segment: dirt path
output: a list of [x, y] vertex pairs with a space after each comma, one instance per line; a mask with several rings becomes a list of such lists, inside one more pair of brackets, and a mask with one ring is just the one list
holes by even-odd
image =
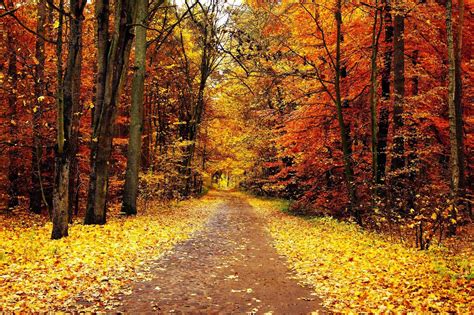
[[171, 253], [151, 265], [153, 280], [134, 284], [131, 295], [121, 296], [123, 304], [118, 311], [130, 313], [142, 312], [185, 313], [241, 313], [256, 312], [260, 313], [273, 312], [277, 314], [306, 314], [312, 311], [323, 311], [319, 299], [313, 295], [310, 289], [302, 287], [289, 274], [283, 258], [279, 257], [275, 250], [271, 245], [271, 239], [264, 230], [264, 224], [245, 200], [232, 194], [217, 193], [217, 198], [224, 198], [224, 202], [210, 220], [206, 228], [191, 239], [177, 246]]

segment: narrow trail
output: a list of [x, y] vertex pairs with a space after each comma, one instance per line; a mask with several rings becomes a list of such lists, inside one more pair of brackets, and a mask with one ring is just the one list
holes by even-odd
[[320, 300], [312, 294], [311, 289], [300, 286], [291, 276], [282, 257], [280, 257], [271, 245], [271, 240], [264, 228], [264, 223], [254, 212], [252, 208], [244, 199], [232, 194], [224, 193], [216, 193], [216, 198], [220, 198], [224, 201], [202, 231], [198, 232], [193, 238], [179, 245], [168, 255], [151, 263], [152, 280], [133, 284], [131, 295], [119, 296], [124, 304], [116, 311], [130, 313], [142, 312], [175, 313], [248, 313], [305, 314], [315, 311], [323, 311]]

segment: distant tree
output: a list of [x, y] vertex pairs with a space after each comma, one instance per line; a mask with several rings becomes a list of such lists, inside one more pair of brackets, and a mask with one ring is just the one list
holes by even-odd
[[[182, 119], [184, 123], [179, 126], [179, 131], [181, 139], [186, 144], [180, 168], [180, 172], [184, 179], [184, 184], [182, 188], [182, 195], [188, 195], [191, 193], [192, 183], [192, 172], [191, 163], [194, 156], [199, 128], [202, 121], [203, 114], [205, 107], [205, 93], [208, 79], [218, 66], [221, 60], [223, 55], [219, 48], [220, 43], [225, 33], [225, 29], [226, 25], [221, 23], [222, 13], [225, 7], [222, 1], [218, 0], [211, 0], [213, 1], [203, 2], [197, 1], [197, 10], [192, 10], [191, 5], [186, 2], [192, 21], [191, 28], [196, 35], [196, 40], [194, 44], [198, 47], [199, 53], [199, 60], [194, 61], [190, 60], [182, 34], [180, 39], [181, 49], [184, 61], [184, 68], [188, 93], [185, 97], [183, 105], [190, 108], [183, 108], [182, 115]], [[197, 62], [199, 71], [193, 79], [194, 74], [190, 68], [190, 62]]]

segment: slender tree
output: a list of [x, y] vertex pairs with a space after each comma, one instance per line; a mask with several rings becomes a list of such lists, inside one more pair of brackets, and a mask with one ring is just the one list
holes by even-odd
[[[381, 95], [381, 100], [382, 100], [380, 109], [377, 134], [377, 167], [376, 184], [380, 186], [384, 184], [385, 178], [387, 158], [387, 139], [389, 127], [389, 112], [388, 108], [391, 97], [391, 74], [393, 51], [393, 30], [391, 8], [391, 0], [383, 0], [383, 5], [384, 41], [384, 60], [382, 72], [381, 85], [382, 92]], [[382, 192], [379, 188], [378, 192]]]
[[[81, 76], [83, 54], [82, 56], [83, 46], [83, 32], [82, 30], [84, 18], [83, 13], [87, 1], [83, 0], [77, 0], [75, 1], [70, 1], [71, 14], [70, 23], [71, 27], [68, 49], [68, 58], [66, 73], [64, 93], [64, 97], [65, 105], [71, 109], [72, 116], [70, 120], [69, 153], [70, 164], [68, 213], [70, 222], [72, 221], [73, 209], [77, 215], [78, 209], [79, 187], [79, 165], [77, 155], [79, 146], [80, 126], [82, 108], [81, 101], [81, 87], [82, 83]], [[70, 66], [72, 69], [69, 74], [68, 70]], [[73, 54], [70, 60], [69, 57], [71, 53]], [[75, 57], [75, 61], [72, 61], [72, 57]]]
[[405, 40], [404, 36], [405, 20], [403, 4], [401, 1], [397, 1], [394, 19], [394, 33], [393, 56], [393, 78], [394, 82], [393, 87], [394, 96], [393, 105], [393, 140], [391, 154], [391, 170], [392, 174], [391, 187], [391, 203], [401, 212], [405, 212], [409, 209], [404, 209], [403, 202], [403, 186], [402, 181], [404, 177], [405, 163], [405, 148], [404, 125], [405, 89]]
[[129, 215], [133, 215], [137, 213], [137, 205], [136, 205], [138, 190], [138, 184], [140, 165], [141, 140], [143, 125], [143, 115], [144, 87], [146, 68], [146, 49], [147, 44], [146, 37], [148, 9], [148, 0], [137, 0], [136, 26], [135, 29], [135, 63], [134, 74], [132, 84], [130, 118], [130, 132], [127, 157], [127, 166], [125, 184], [123, 196], [122, 211]]
[[96, 100], [93, 116], [93, 122], [91, 148], [91, 168], [88, 197], [85, 220], [85, 224], [105, 224], [109, 174], [109, 165], [111, 156], [116, 110], [118, 104], [123, 83], [124, 74], [128, 64], [132, 41], [134, 37], [133, 33], [136, 1], [128, 0], [119, 0], [115, 2], [114, 27], [113, 35], [109, 34], [109, 21], [110, 5], [109, 0], [97, 0], [95, 4], [95, 11], [97, 22], [97, 53]]
[[41, 174], [42, 144], [40, 131], [41, 121], [41, 114], [43, 110], [44, 90], [44, 77], [45, 63], [46, 59], [45, 54], [45, 34], [46, 14], [47, 10], [45, 1], [38, 1], [37, 6], [37, 22], [36, 29], [35, 58], [34, 95], [35, 95], [33, 111], [32, 126], [32, 144], [31, 177], [31, 188], [29, 192], [29, 210], [37, 214], [41, 212], [43, 191]]
[[371, 69], [370, 99], [371, 119], [371, 139], [372, 161], [372, 172], [373, 180], [374, 184], [377, 184], [378, 165], [377, 146], [377, 136], [378, 132], [377, 115], [377, 61], [379, 45], [379, 38], [382, 30], [381, 25], [377, 25], [382, 22], [382, 15], [379, 20], [379, 15], [382, 11], [378, 7], [378, 0], [375, 1], [374, 19], [372, 29], [372, 38]]
[[457, 205], [458, 201], [460, 184], [460, 173], [459, 156], [460, 152], [458, 143], [457, 130], [457, 122], [458, 124], [456, 105], [456, 60], [454, 42], [454, 36], [452, 18], [452, 0], [446, 0], [446, 30], [448, 53], [448, 76], [449, 80], [448, 85], [448, 100], [449, 122], [450, 148], [451, 191], [451, 199], [452, 197], [450, 216], [452, 221], [449, 227], [449, 234], [453, 236], [456, 232]]
[[357, 206], [357, 199], [352, 158], [350, 144], [350, 132], [344, 118], [342, 106], [341, 85], [341, 50], [342, 28], [342, 0], [336, 0], [336, 7], [335, 15], [336, 25], [336, 39], [335, 70], [335, 100], [341, 139], [343, 154], [344, 168], [345, 180], [349, 196], [349, 211], [355, 218], [358, 224], [362, 226], [362, 218]]
[[8, 209], [10, 210], [18, 206], [18, 189], [19, 169], [18, 135], [17, 118], [17, 99], [18, 83], [17, 62], [16, 47], [13, 35], [11, 30], [7, 30], [7, 37], [8, 67], [7, 72], [8, 88], [12, 91], [8, 95], [8, 111], [9, 109], [8, 118], [10, 119], [9, 130], [10, 145], [8, 153], [9, 160], [8, 173]]
[[[190, 13], [193, 25], [199, 34], [198, 41], [200, 52], [200, 59], [197, 92], [193, 80], [189, 67], [190, 63], [182, 36], [181, 37], [181, 46], [185, 61], [186, 80], [190, 98], [185, 100], [184, 103], [190, 102], [190, 110], [186, 110], [183, 119], [187, 123], [180, 126], [180, 133], [182, 140], [187, 141], [183, 158], [180, 167], [180, 172], [185, 178], [184, 184], [182, 190], [182, 195], [188, 195], [191, 193], [192, 181], [192, 172], [191, 163], [195, 152], [197, 136], [202, 119], [205, 105], [205, 92], [208, 80], [219, 64], [222, 57], [218, 49], [219, 42], [221, 41], [224, 33], [225, 25], [219, 25], [219, 18], [223, 4], [221, 0], [213, 0], [204, 4], [198, 1], [191, 5], [186, 2], [187, 8]], [[197, 3], [198, 10], [191, 10]]]
[[[57, 143], [55, 165], [55, 183], [53, 193], [53, 213], [52, 218], [53, 224], [52, 239], [58, 239], [68, 235], [68, 224], [70, 220], [70, 186], [70, 174], [72, 162], [75, 158], [77, 142], [71, 141], [73, 132], [77, 132], [77, 130], [73, 130], [73, 122], [78, 110], [78, 88], [76, 79], [80, 74], [81, 64], [80, 57], [82, 31], [80, 22], [83, 18], [82, 14], [87, 2], [86, 0], [70, 0], [69, 4], [70, 10], [70, 21], [71, 29], [68, 42], [68, 53], [63, 78], [62, 69], [62, 63], [59, 61], [58, 70], [58, 81], [59, 83], [57, 101]], [[62, 32], [62, 12], [60, 12], [60, 20], [58, 29]], [[58, 61], [60, 60], [62, 52], [60, 48], [58, 48]], [[58, 40], [58, 47], [63, 43]]]
[[[461, 198], [463, 198], [466, 189], [465, 166], [464, 139], [463, 124], [464, 126], [462, 101], [463, 93], [462, 70], [462, 59], [463, 35], [464, 12], [465, 8], [464, 0], [458, 0], [458, 17], [454, 44], [455, 54], [455, 97], [456, 121], [456, 140], [458, 148], [459, 182], [459, 193]], [[472, 210], [472, 206], [470, 202], [466, 203], [467, 213], [471, 218], [473, 217]]]

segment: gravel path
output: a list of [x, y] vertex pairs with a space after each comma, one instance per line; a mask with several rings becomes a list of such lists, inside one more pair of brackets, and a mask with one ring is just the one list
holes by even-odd
[[278, 255], [272, 246], [270, 237], [264, 229], [264, 223], [254, 212], [252, 208], [243, 198], [227, 193], [215, 193], [217, 198], [222, 198], [224, 202], [210, 220], [205, 228], [191, 239], [179, 245], [169, 254], [150, 264], [152, 280], [133, 284], [131, 295], [119, 296], [123, 304], [117, 311], [129, 313], [145, 312], [164, 313], [203, 313], [207, 314], [228, 313], [247, 313], [306, 314], [316, 311], [324, 312], [319, 299], [313, 295], [311, 289], [300, 286], [291, 276], [282, 257]]

